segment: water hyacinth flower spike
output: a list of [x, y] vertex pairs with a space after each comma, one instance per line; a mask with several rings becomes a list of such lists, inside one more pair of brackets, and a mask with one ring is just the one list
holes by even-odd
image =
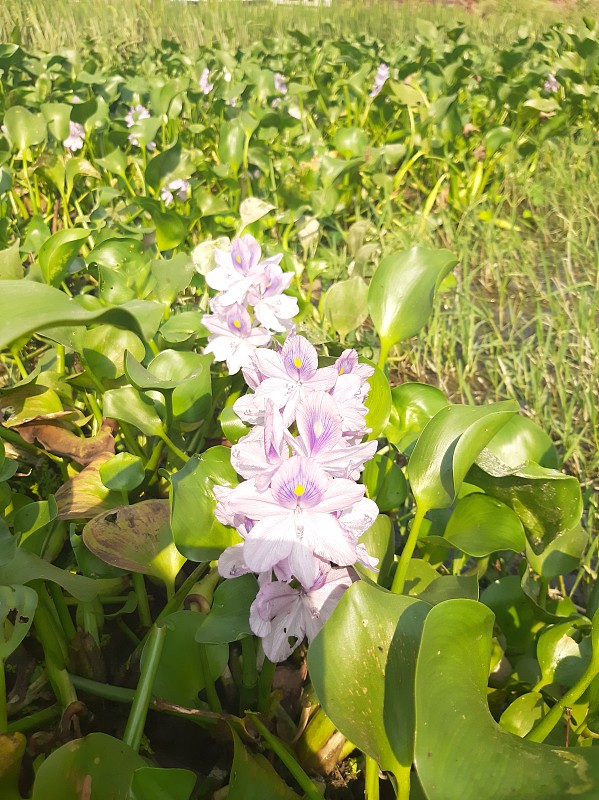
[[373, 86], [370, 93], [370, 97], [374, 99], [380, 93], [390, 74], [389, 67], [385, 63], [381, 63], [378, 68], [374, 79]]
[[70, 151], [74, 152], [83, 148], [85, 137], [85, 131], [83, 125], [77, 122], [69, 121], [69, 135], [63, 142], [64, 147], [68, 148]]

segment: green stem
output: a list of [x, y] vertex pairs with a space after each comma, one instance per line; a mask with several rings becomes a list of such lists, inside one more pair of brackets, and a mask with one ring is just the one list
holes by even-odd
[[420, 528], [425, 516], [427, 509], [418, 507], [404, 548], [400, 556], [392, 586], [392, 592], [399, 594], [403, 593], [408, 567], [411, 559], [418, 539]]
[[171, 451], [181, 460], [185, 463], [189, 460], [189, 456], [180, 449], [174, 443], [169, 437], [165, 431], [161, 432], [160, 437]]
[[545, 717], [524, 737], [530, 741], [542, 743], [553, 730], [560, 720], [566, 708], [571, 708], [578, 700], [586, 690], [594, 679], [599, 673], [599, 658], [593, 658], [593, 659], [578, 682], [561, 697], [549, 711]]
[[143, 666], [133, 702], [123, 737], [123, 742], [138, 751], [140, 746], [155, 678], [158, 668], [167, 630], [165, 626], [154, 625], [151, 629], [146, 648], [147, 657]]
[[220, 713], [222, 712], [222, 707], [220, 700], [216, 691], [215, 684], [210, 675], [210, 666], [207, 654], [206, 645], [200, 643], [199, 652], [201, 669], [203, 676], [206, 695], [210, 708], [213, 712]]
[[379, 800], [380, 793], [379, 772], [379, 766], [375, 759], [365, 754], [365, 772], [364, 777], [365, 783], [364, 800]]
[[135, 573], [131, 573], [133, 586], [137, 599], [139, 619], [142, 626], [148, 628], [152, 625], [152, 621], [148, 598], [143, 574], [133, 572]]
[[411, 765], [403, 766], [398, 765], [393, 772], [397, 781], [397, 800], [410, 800], [411, 771]]
[[76, 636], [76, 629], [72, 619], [66, 602], [60, 586], [53, 582], [49, 582], [49, 591], [55, 606], [63, 630], [67, 641], [71, 641]]
[[267, 746], [281, 761], [287, 768], [302, 790], [308, 800], [322, 800], [322, 796], [305, 772], [293, 757], [285, 745], [275, 736], [270, 732], [256, 714], [250, 713], [252, 722], [259, 731]]
[[34, 626], [37, 637], [41, 644], [44, 652], [46, 672], [56, 697], [65, 710], [71, 703], [78, 701], [76, 693], [66, 668], [64, 654], [60, 642], [61, 636], [49, 610], [47, 609], [40, 595], [40, 603], [37, 608], [34, 619]]
[[11, 351], [12, 356], [22, 378], [24, 379], [28, 377], [28, 373], [19, 355], [18, 350], [16, 348]]
[[82, 692], [107, 700], [119, 703], [131, 704], [135, 697], [135, 690], [100, 682], [74, 675], [70, 675], [74, 687]]
[[242, 712], [256, 707], [257, 695], [258, 676], [256, 660], [257, 659], [256, 646], [256, 642], [253, 636], [247, 636], [241, 639], [242, 657], [242, 683], [240, 697], [240, 704]]
[[61, 715], [63, 709], [58, 705], [54, 705], [9, 723], [7, 729], [7, 733], [25, 733], [31, 730], [38, 730]]
[[6, 684], [4, 660], [0, 658], [0, 734], [5, 734], [8, 730], [7, 703], [6, 692]]
[[261, 714], [267, 714], [269, 710], [271, 697], [273, 679], [277, 665], [265, 657], [260, 674], [258, 682], [258, 708]]
[[65, 349], [64, 345], [56, 344], [56, 371], [58, 375], [65, 375]]
[[382, 371], [386, 373], [385, 369], [390, 348], [391, 345], [387, 342], [382, 340], [381, 342], [380, 355], [379, 354], [378, 368]]

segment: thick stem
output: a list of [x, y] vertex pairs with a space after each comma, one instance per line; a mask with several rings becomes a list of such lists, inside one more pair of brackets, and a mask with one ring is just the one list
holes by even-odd
[[210, 668], [205, 644], [200, 644], [199, 650], [200, 658], [200, 663], [204, 681], [204, 686], [206, 693], [206, 695], [211, 711], [218, 713], [222, 712], [222, 706], [216, 690], [214, 682], [210, 674]]
[[272, 683], [277, 665], [265, 657], [262, 666], [258, 682], [258, 708], [261, 714], [267, 714], [269, 710], [272, 688]]
[[379, 766], [375, 759], [365, 754], [365, 785], [364, 800], [379, 800], [380, 793], [379, 772]]
[[599, 659], [594, 657], [589, 666], [578, 682], [561, 697], [550, 710], [544, 718], [529, 732], [525, 738], [531, 741], [542, 743], [553, 730], [560, 720], [566, 708], [571, 708], [578, 700], [586, 690], [594, 679], [599, 673]]
[[9, 723], [7, 729], [7, 733], [25, 733], [31, 730], [35, 731], [38, 730], [50, 722], [61, 716], [62, 710], [59, 705], [54, 705]]
[[6, 690], [6, 684], [4, 660], [0, 658], [0, 734], [6, 733], [8, 729], [7, 705]]
[[147, 658], [143, 667], [122, 741], [138, 752], [140, 746], [148, 710], [150, 704], [153, 686], [159, 663], [166, 635], [166, 626], [155, 626], [151, 629], [146, 646]]
[[242, 657], [242, 683], [240, 697], [241, 712], [255, 708], [257, 700], [257, 686], [258, 682], [256, 643], [253, 636], [248, 636], [241, 639]]
[[150, 608], [143, 574], [139, 573], [131, 573], [133, 586], [137, 599], [139, 619], [142, 626], [149, 628], [152, 624]]
[[405, 545], [399, 559], [392, 587], [392, 592], [400, 594], [403, 592], [408, 568], [411, 559], [417, 542], [420, 529], [426, 513], [426, 509], [417, 507], [415, 516]]

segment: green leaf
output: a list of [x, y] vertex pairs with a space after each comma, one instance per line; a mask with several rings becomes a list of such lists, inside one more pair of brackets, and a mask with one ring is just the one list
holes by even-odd
[[584, 552], [589, 542], [589, 535], [580, 524], [576, 524], [569, 530], [558, 533], [555, 537], [545, 548], [542, 553], [537, 554], [528, 542], [526, 546], [526, 557], [532, 569], [544, 579], [549, 580], [560, 575], [564, 575], [578, 568]]
[[104, 395], [103, 410], [106, 417], [133, 425], [146, 435], [153, 436], [161, 436], [163, 432], [162, 423], [152, 402], [132, 386], [107, 391]]
[[369, 388], [369, 392], [365, 400], [365, 404], [368, 410], [365, 419], [365, 425], [372, 430], [366, 439], [371, 440], [379, 438], [387, 426], [391, 409], [391, 393], [388, 380], [384, 373], [368, 359], [362, 358], [360, 363], [366, 363], [374, 368], [374, 373], [368, 380]]
[[505, 464], [513, 469], [520, 467], [528, 461], [533, 461], [546, 468], [559, 469], [559, 460], [556, 448], [548, 435], [537, 425], [528, 418], [518, 415], [509, 420], [506, 424], [493, 438], [487, 446], [488, 450]]
[[[342, 734], [377, 761], [383, 770], [396, 771], [398, 763], [406, 767], [412, 763], [415, 720], [414, 714], [413, 681], [422, 625], [431, 606], [413, 598], [392, 593], [360, 580], [346, 591], [329, 619], [311, 644], [308, 653], [308, 666], [314, 689], [325, 712]], [[351, 646], [348, 648], [348, 632], [351, 632]]]
[[579, 523], [583, 508], [581, 491], [577, 479], [552, 469], [547, 469], [531, 462], [519, 469], [512, 470], [492, 459], [485, 452], [468, 474], [468, 481], [480, 487], [488, 494], [500, 500], [514, 510], [523, 522], [527, 536], [528, 543], [534, 554], [541, 555], [558, 534], [572, 530]]
[[434, 417], [436, 413], [450, 404], [446, 396], [437, 388], [429, 385], [413, 382], [408, 382], [395, 387], [391, 390], [392, 408], [389, 423], [385, 433], [390, 442], [398, 447], [401, 452], [409, 454], [425, 426]]
[[251, 428], [245, 425], [233, 410], [232, 406], [225, 406], [219, 416], [219, 420], [224, 436], [232, 445], [237, 443], [241, 437], [250, 432]]
[[265, 216], [276, 207], [256, 197], [249, 197], [242, 201], [239, 208], [239, 214], [241, 221], [239, 232], [243, 231], [247, 226], [259, 220]]
[[335, 282], [327, 292], [324, 301], [324, 312], [333, 330], [338, 333], [343, 342], [348, 333], [359, 328], [368, 316], [368, 288], [361, 276], [355, 276], [347, 280]]
[[124, 570], [153, 576], [159, 579], [169, 588], [174, 587], [175, 578], [186, 560], [175, 547], [170, 525], [168, 500], [146, 500], [130, 506], [126, 506], [94, 517], [83, 529], [83, 539], [86, 546], [92, 553], [106, 563]]
[[354, 157], [363, 157], [370, 143], [369, 135], [361, 128], [353, 127], [343, 127], [338, 129], [333, 139], [333, 143], [336, 149], [344, 158], [348, 159]]
[[20, 280], [23, 276], [23, 270], [19, 248], [19, 239], [15, 243], [8, 248], [0, 251], [0, 281], [13, 280]]
[[533, 641], [538, 631], [543, 627], [544, 623], [537, 613], [536, 609], [522, 590], [520, 578], [516, 575], [505, 577], [493, 582], [481, 593], [481, 601], [494, 612], [498, 624], [506, 638], [508, 646], [506, 652], [508, 656], [534, 653]]
[[446, 540], [466, 554], [477, 557], [483, 557], [499, 550], [511, 550], [519, 552], [525, 549], [526, 539], [523, 526], [518, 516], [512, 509], [495, 499], [483, 494], [476, 493], [466, 496], [458, 501], [450, 517], [443, 536]]
[[366, 487], [366, 496], [376, 501], [381, 513], [400, 507], [407, 497], [407, 484], [401, 468], [390, 458], [384, 455], [376, 455], [365, 464], [362, 481]]
[[7, 130], [10, 141], [22, 152], [33, 146], [44, 141], [46, 137], [46, 123], [42, 115], [37, 113], [32, 113], [22, 106], [12, 106], [5, 111], [3, 123]]
[[[206, 682], [202, 667], [202, 648], [204, 648], [208, 664], [210, 680], [214, 681], [223, 673], [228, 661], [229, 649], [227, 644], [200, 644], [194, 639], [204, 620], [204, 615], [195, 611], [178, 611], [168, 616], [164, 621], [167, 631], [153, 688], [153, 695], [170, 703], [189, 708], [199, 708], [198, 693], [204, 689]], [[145, 650], [142, 656], [142, 668], [145, 658]]]
[[[537, 658], [542, 672], [542, 685], [548, 685], [554, 682], [566, 688], [570, 688], [581, 678], [583, 673], [590, 663], [590, 647], [583, 647], [569, 635], [585, 624], [579, 620], [570, 620], [560, 623], [549, 626], [539, 637], [537, 643]], [[590, 646], [590, 639], [585, 639], [586, 644]]]
[[198, 562], [217, 559], [225, 548], [242, 541], [234, 529], [224, 526], [214, 516], [216, 501], [213, 491], [213, 485], [235, 486], [238, 481], [237, 476], [230, 463], [230, 450], [222, 445], [208, 449], [200, 456], [192, 456], [181, 470], [171, 476], [171, 525], [176, 546], [190, 560]]
[[532, 729], [546, 714], [549, 709], [540, 692], [534, 691], [520, 696], [504, 711], [500, 718], [499, 723], [502, 729], [523, 739]]
[[234, 744], [234, 756], [227, 797], [248, 800], [300, 800], [299, 796], [287, 786], [266, 758], [262, 754], [253, 755], [247, 750], [233, 729], [231, 727], [231, 732]]
[[145, 356], [145, 345], [132, 331], [115, 328], [111, 325], [98, 325], [84, 333], [83, 338], [82, 354], [85, 360], [85, 364], [100, 381], [112, 381], [124, 375], [124, 355], [128, 350], [136, 357], [140, 359]]
[[[527, 741], [507, 733], [493, 719], [487, 706], [487, 683], [492, 646], [493, 614], [481, 604], [467, 600], [452, 600], [434, 607], [425, 621], [416, 673], [416, 716], [418, 723], [416, 731], [415, 760], [420, 781], [428, 797], [435, 797], [439, 786], [443, 787], [443, 800], [462, 800], [466, 797], [483, 797], [487, 800], [504, 800], [508, 797], [529, 800], [574, 796], [591, 800], [599, 790], [599, 753], [588, 748], [559, 748]], [[534, 780], [531, 780], [531, 765], [534, 765]]]
[[143, 482], [145, 475], [143, 460], [137, 456], [127, 452], [121, 452], [103, 463], [98, 470], [103, 484], [108, 488], [115, 491], [124, 492], [128, 492], [133, 490]]
[[481, 407], [454, 405], [441, 409], [427, 425], [418, 440], [410, 458], [408, 470], [412, 491], [420, 508], [428, 510], [448, 507], [452, 504], [468, 471], [482, 450], [497, 432], [519, 410], [516, 401], [505, 401]]
[[387, 351], [393, 345], [416, 334], [427, 322], [432, 310], [434, 295], [442, 280], [457, 263], [457, 259], [449, 251], [441, 249], [430, 249], [417, 245], [409, 250], [387, 256], [382, 259], [371, 281], [368, 296], [368, 307], [376, 330], [381, 340], [383, 350]]
[[127, 800], [134, 771], [145, 766], [145, 762], [135, 750], [121, 741], [103, 733], [93, 733], [68, 743], [51, 753], [42, 763], [37, 773], [33, 789], [32, 800], [80, 800], [84, 797], [115, 800]]
[[127, 800], [188, 800], [196, 782], [196, 774], [186, 769], [143, 766], [135, 770]]
[[[14, 341], [50, 327], [66, 325], [86, 325], [96, 322], [102, 322], [131, 330], [143, 336], [147, 333], [152, 337], [151, 331], [155, 321], [157, 329], [163, 308], [157, 304], [138, 301], [119, 307], [96, 306], [92, 311], [87, 309], [61, 291], [50, 286], [30, 281], [3, 281], [0, 296], [0, 348], [8, 347]], [[156, 310], [159, 316], [156, 321]]]
[[149, 213], [156, 230], [156, 245], [159, 251], [171, 250], [183, 242], [187, 234], [187, 225], [183, 218], [173, 211], [162, 209], [158, 201], [147, 197], [136, 197], [134, 203]]
[[27, 742], [25, 736], [21, 733], [5, 733], [0, 735], [0, 796], [5, 800], [23, 800], [18, 787], [20, 777], [22, 760], [25, 753]]
[[77, 228], [61, 229], [53, 234], [45, 241], [40, 250], [38, 256], [41, 272], [45, 282], [51, 286], [58, 287], [69, 273], [69, 267], [79, 251], [82, 243], [89, 235], [89, 230]]
[[50, 102], [41, 104], [40, 109], [47, 123], [49, 132], [58, 140], [61, 142], [69, 136], [70, 124], [71, 107], [68, 103]]
[[219, 585], [215, 591], [211, 610], [196, 635], [196, 641], [209, 644], [217, 644], [233, 642], [252, 634], [249, 624], [249, 611], [258, 591], [258, 584], [254, 575], [249, 574], [233, 579], [226, 580]]
[[0, 669], [4, 669], [4, 661], [14, 652], [24, 639], [32, 624], [38, 601], [38, 595], [33, 589], [26, 586], [19, 585], [7, 586], [3, 584], [0, 588]]
[[154, 156], [147, 164], [145, 175], [147, 185], [157, 190], [174, 180], [180, 178], [188, 179], [193, 171], [188, 151], [183, 153], [180, 142], [177, 142], [173, 147], [169, 148]]
[[155, 283], [150, 297], [170, 306], [183, 291], [188, 287], [195, 272], [195, 266], [190, 256], [184, 253], [179, 253], [170, 259], [152, 260], [151, 270]]
[[391, 568], [393, 563], [395, 550], [395, 532], [390, 518], [384, 514], [380, 514], [374, 522], [360, 538], [360, 544], [364, 545], [368, 554], [378, 559], [377, 571], [367, 569], [363, 567], [358, 568], [360, 572], [367, 575], [374, 581], [384, 588], [389, 588], [391, 577]]
[[228, 165], [231, 175], [236, 176], [243, 161], [243, 156], [246, 139], [246, 133], [242, 125], [239, 120], [225, 121], [220, 127], [220, 132], [218, 146], [218, 156], [221, 162]]

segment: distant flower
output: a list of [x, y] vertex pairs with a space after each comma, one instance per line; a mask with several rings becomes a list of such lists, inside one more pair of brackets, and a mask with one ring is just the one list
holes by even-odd
[[276, 91], [283, 95], [287, 94], [288, 90], [286, 77], [281, 73], [274, 73], [274, 86]]
[[202, 72], [200, 77], [199, 84], [200, 88], [205, 95], [209, 94], [214, 88], [214, 84], [209, 82], [209, 78], [210, 72], [208, 68], [205, 68]]
[[83, 149], [85, 137], [84, 127], [79, 123], [71, 121], [69, 123], [69, 135], [63, 142], [64, 146], [73, 152]]
[[229, 70], [225, 67], [223, 69], [223, 77], [225, 81], [225, 82], [230, 83], [232, 79], [232, 76]]
[[301, 114], [300, 109], [296, 106], [291, 106], [288, 111], [289, 116], [290, 116], [295, 119], [300, 120], [301, 120]]
[[373, 86], [370, 93], [370, 98], [375, 98], [380, 93], [390, 74], [389, 67], [385, 63], [381, 63], [379, 66], [375, 75]]
[[133, 107], [130, 107], [128, 114], [125, 116], [125, 120], [127, 127], [131, 128], [137, 123], [142, 120], [150, 118], [150, 114], [149, 109], [139, 104]]
[[190, 187], [189, 181], [182, 179], [175, 179], [161, 189], [161, 197], [166, 205], [171, 205], [174, 200], [175, 194], [179, 200], [184, 201], [187, 199]]
[[552, 94], [557, 92], [559, 88], [559, 84], [555, 76], [551, 73], [549, 73], [544, 83], [543, 87], [544, 91], [548, 93], [552, 93]]
[[209, 287], [221, 292], [220, 301], [223, 305], [245, 302], [248, 291], [261, 283], [267, 264], [278, 264], [283, 254], [261, 261], [262, 251], [260, 246], [254, 237], [249, 234], [245, 234], [233, 240], [230, 253], [216, 248], [215, 255], [217, 267], [206, 274], [206, 281]]

